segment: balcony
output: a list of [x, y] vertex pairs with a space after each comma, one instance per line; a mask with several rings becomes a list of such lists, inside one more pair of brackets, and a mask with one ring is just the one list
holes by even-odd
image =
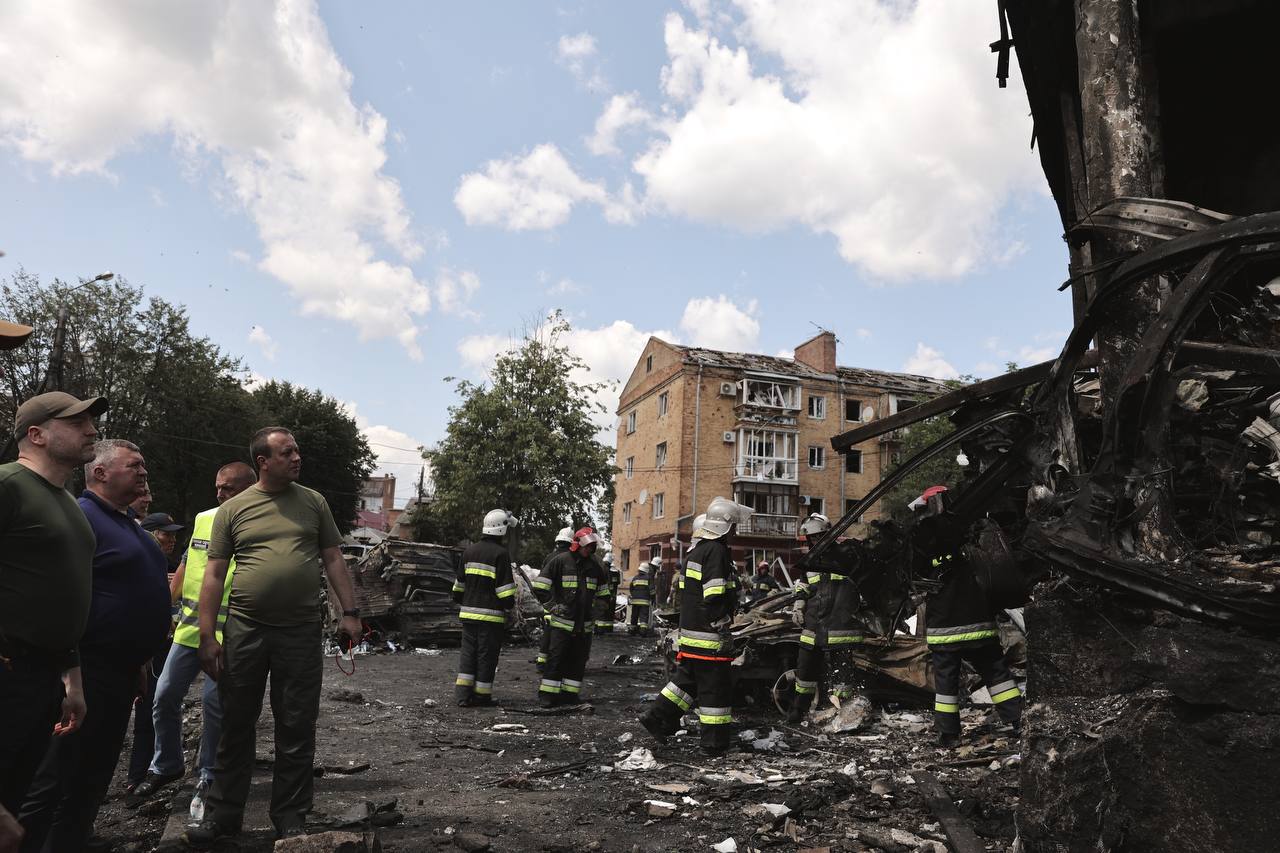
[[770, 482], [798, 483], [798, 460], [762, 459], [746, 459], [737, 461], [734, 470], [734, 479]]
[[738, 535], [744, 535], [782, 537], [792, 538], [796, 537], [798, 520], [796, 516], [761, 514], [752, 514], [749, 519], [738, 526]]

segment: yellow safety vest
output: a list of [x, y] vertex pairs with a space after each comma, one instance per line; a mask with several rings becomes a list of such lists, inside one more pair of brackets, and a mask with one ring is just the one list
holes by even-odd
[[[213, 524], [217, 511], [216, 507], [200, 513], [194, 519], [192, 537], [186, 554], [184, 579], [181, 594], [178, 623], [174, 633], [174, 642], [192, 648], [199, 648], [199, 626], [198, 603], [208, 558], [208, 550]], [[228, 567], [222, 599], [217, 619], [216, 640], [222, 642], [222, 629], [227, 618], [228, 605], [235, 563], [233, 558]]]

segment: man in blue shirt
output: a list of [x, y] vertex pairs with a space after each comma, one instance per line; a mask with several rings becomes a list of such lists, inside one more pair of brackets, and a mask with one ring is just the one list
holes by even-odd
[[107, 439], [97, 443], [94, 458], [85, 465], [86, 490], [78, 502], [96, 537], [89, 621], [79, 645], [81, 670], [87, 712], [80, 730], [51, 742], [19, 817], [27, 834], [22, 850], [85, 850], [100, 805], [106, 793], [125, 738], [132, 704], [147, 683], [149, 661], [163, 645], [168, 633], [170, 608], [165, 558], [158, 545], [128, 514], [128, 508], [146, 483], [147, 474], [143, 458], [136, 445], [117, 439]]

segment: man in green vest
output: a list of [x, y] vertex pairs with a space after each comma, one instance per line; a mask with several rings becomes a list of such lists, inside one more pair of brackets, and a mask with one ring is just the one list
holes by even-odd
[[[198, 513], [194, 521], [191, 541], [178, 571], [180, 592], [178, 624], [157, 686], [153, 712], [155, 735], [154, 754], [145, 778], [134, 790], [130, 799], [134, 803], [149, 798], [166, 785], [182, 777], [185, 770], [182, 746], [182, 701], [201, 668], [199, 658], [198, 601], [207, 561], [207, 550], [217, 507]], [[215, 681], [206, 676], [202, 701], [202, 731], [198, 763], [200, 774], [195, 796], [203, 798], [212, 780], [215, 755], [221, 728], [221, 708]], [[219, 506], [254, 483], [256, 476], [252, 468], [242, 461], [225, 465], [217, 472], [215, 486]], [[219, 632], [226, 618], [234, 561], [228, 571], [218, 621]]]

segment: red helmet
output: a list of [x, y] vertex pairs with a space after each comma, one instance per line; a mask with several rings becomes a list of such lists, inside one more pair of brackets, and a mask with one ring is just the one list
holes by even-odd
[[586, 546], [599, 543], [602, 541], [591, 526], [586, 526], [575, 532], [573, 536], [573, 541], [570, 546], [570, 550], [575, 552]]

